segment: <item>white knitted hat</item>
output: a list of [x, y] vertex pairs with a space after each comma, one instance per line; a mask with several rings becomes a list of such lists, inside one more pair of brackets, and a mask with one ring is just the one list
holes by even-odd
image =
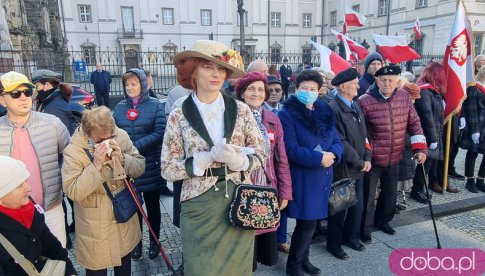
[[17, 160], [7, 156], [0, 156], [0, 198], [4, 197], [30, 177], [30, 174], [27, 169], [25, 165], [22, 161]]

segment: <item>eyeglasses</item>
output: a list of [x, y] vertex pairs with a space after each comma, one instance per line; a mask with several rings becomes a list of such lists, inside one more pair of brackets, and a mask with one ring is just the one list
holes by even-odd
[[116, 138], [116, 134], [115, 136], [114, 134], [106, 138], [101, 138], [98, 140], [93, 142], [96, 144], [99, 144], [107, 140], [113, 139]]
[[33, 94], [33, 90], [31, 89], [27, 89], [29, 90], [14, 90], [9, 92], [5, 92], [1, 94], [4, 95], [9, 94], [13, 99], [17, 99], [20, 98], [21, 94], [23, 94], [27, 97], [31, 97]]
[[276, 88], [272, 88], [268, 89], [270, 93], [272, 92], [279, 93], [283, 90], [282, 89]]

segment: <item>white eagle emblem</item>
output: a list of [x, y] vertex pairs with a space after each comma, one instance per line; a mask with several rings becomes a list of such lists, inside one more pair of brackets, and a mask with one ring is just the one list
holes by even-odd
[[451, 44], [450, 49], [450, 54], [452, 59], [455, 59], [456, 62], [460, 64], [466, 60], [468, 52], [468, 46], [467, 37], [465, 34], [461, 34], [453, 40]]

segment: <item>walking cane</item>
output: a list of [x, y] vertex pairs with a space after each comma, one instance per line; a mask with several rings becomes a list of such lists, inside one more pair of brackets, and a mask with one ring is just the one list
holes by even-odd
[[435, 234], [437, 242], [437, 248], [440, 249], [442, 248], [440, 242], [439, 238], [436, 224], [432, 206], [431, 199], [429, 192], [428, 185], [428, 177], [425, 170], [424, 165], [424, 161], [421, 165], [423, 172], [423, 173], [425, 180], [425, 186], [426, 194], [428, 201], [428, 205], [429, 207], [432, 220]]
[[157, 244], [164, 260], [171, 272], [174, 273], [175, 271], [172, 264], [169, 259], [158, 238], [152, 228], [149, 222], [146, 214], [140, 202], [133, 186], [132, 182], [127, 180], [128, 179], [124, 179], [125, 182], [132, 196], [136, 203], [139, 210], [142, 215], [143, 219], [147, 225], [150, 233], [152, 237]]

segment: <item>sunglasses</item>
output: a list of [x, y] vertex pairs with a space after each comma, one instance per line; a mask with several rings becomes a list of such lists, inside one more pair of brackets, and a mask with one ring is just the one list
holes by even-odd
[[4, 95], [9, 94], [13, 99], [17, 99], [20, 98], [21, 94], [23, 94], [27, 97], [31, 97], [33, 94], [33, 90], [31, 89], [27, 89], [29, 90], [14, 90], [10, 92], [5, 92], [1, 95]]

